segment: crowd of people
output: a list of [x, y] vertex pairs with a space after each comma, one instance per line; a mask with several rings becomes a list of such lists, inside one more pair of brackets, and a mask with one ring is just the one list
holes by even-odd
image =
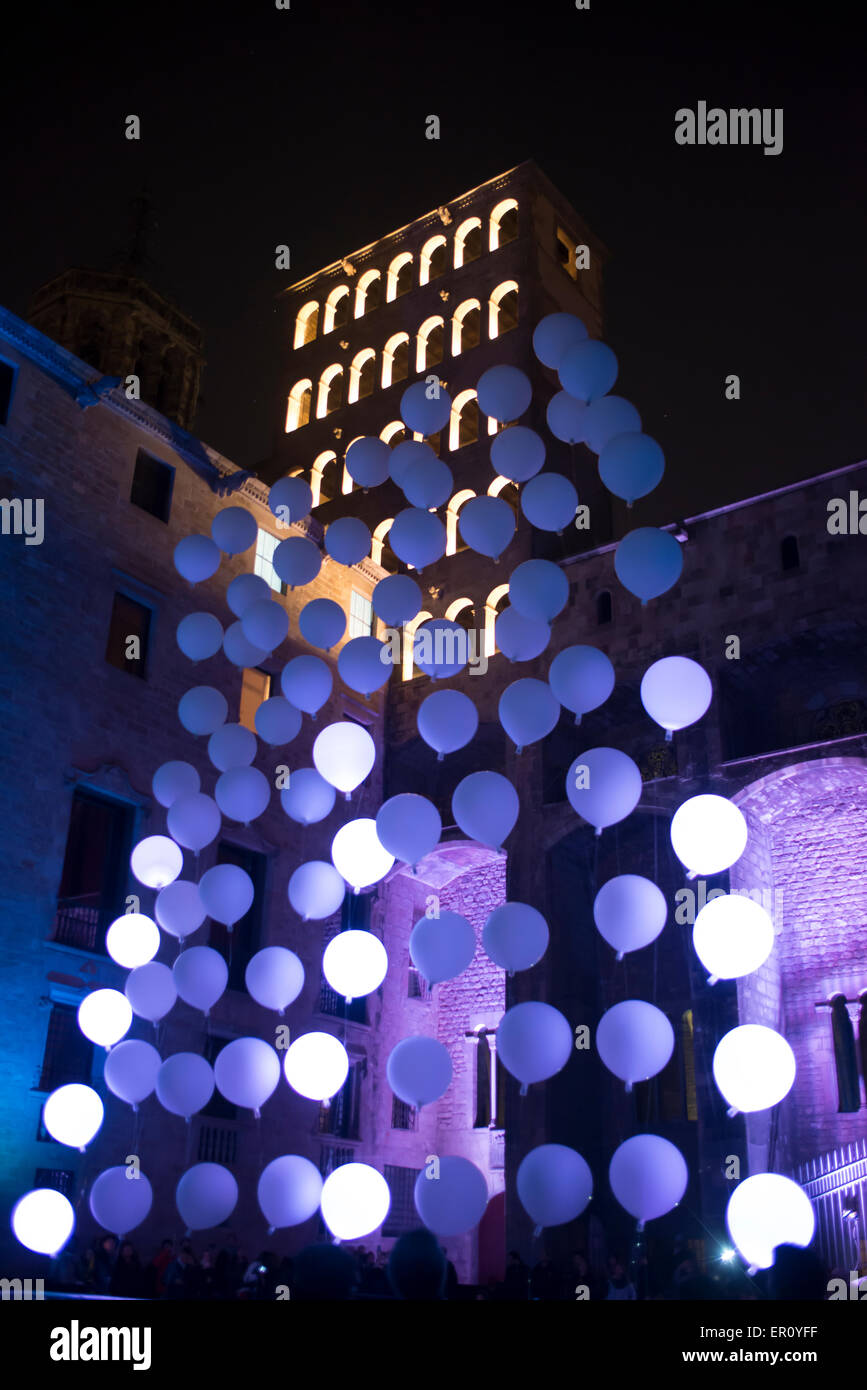
[[143, 1261], [133, 1242], [102, 1233], [78, 1256], [67, 1250], [56, 1269], [56, 1283], [67, 1290], [124, 1298], [156, 1300], [218, 1300], [472, 1299], [488, 1301], [584, 1301], [775, 1299], [820, 1300], [827, 1297], [829, 1273], [815, 1253], [789, 1246], [779, 1247], [774, 1268], [750, 1280], [739, 1266], [717, 1261], [713, 1271], [701, 1270], [690, 1246], [674, 1244], [664, 1257], [649, 1261], [645, 1254], [610, 1255], [604, 1267], [593, 1266], [581, 1250], [558, 1262], [546, 1254], [529, 1266], [516, 1249], [509, 1252], [504, 1279], [481, 1286], [462, 1286], [445, 1250], [430, 1231], [421, 1229], [404, 1234], [389, 1252], [323, 1242], [310, 1245], [290, 1258], [265, 1249], [251, 1260], [233, 1233], [227, 1233], [221, 1244], [210, 1243], [197, 1255], [190, 1240], [164, 1239], [151, 1259]]

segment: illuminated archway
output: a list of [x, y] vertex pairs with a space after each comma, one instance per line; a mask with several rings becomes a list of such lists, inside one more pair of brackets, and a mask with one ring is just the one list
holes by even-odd
[[518, 285], [515, 280], [504, 282], [494, 290], [489, 300], [489, 336], [492, 340], [517, 326], [518, 318]]
[[456, 356], [478, 344], [480, 340], [481, 316], [481, 307], [479, 299], [468, 299], [457, 307], [452, 318], [452, 355]]
[[330, 496], [323, 497], [323, 479], [330, 464], [334, 463], [335, 467], [332, 471], [336, 485], [337, 468], [336, 470], [337, 458], [336, 453], [332, 451], [327, 451], [320, 454], [314, 462], [311, 472], [311, 489], [313, 496], [312, 506], [318, 506], [322, 500], [331, 500]]
[[377, 269], [372, 269], [363, 273], [359, 280], [356, 290], [355, 296], [354, 317], [357, 319], [379, 307], [379, 303], [381, 295], [381, 272]]
[[442, 317], [434, 315], [425, 320], [419, 329], [417, 337], [416, 370], [421, 372], [442, 362], [444, 353], [444, 321]]
[[307, 378], [296, 383], [291, 389], [287, 404], [287, 412], [285, 430], [290, 433], [308, 423], [310, 415], [312, 396], [312, 381]]
[[323, 331], [324, 335], [330, 332], [336, 327], [344, 326], [349, 321], [350, 295], [350, 288], [346, 285], [338, 285], [329, 295], [326, 301], [324, 314]]
[[450, 416], [449, 437], [449, 450], [453, 451], [478, 440], [480, 415], [477, 398], [477, 391], [468, 387], [454, 398]]
[[384, 346], [382, 364], [382, 387], [386, 388], [397, 382], [407, 378], [409, 370], [409, 335], [405, 332], [398, 332], [388, 339]]
[[454, 267], [458, 268], [476, 259], [481, 255], [482, 247], [482, 229], [481, 219], [477, 216], [466, 219], [456, 230], [454, 245]]
[[495, 206], [491, 213], [489, 228], [489, 249], [493, 251], [515, 239], [518, 233], [518, 204], [516, 199], [510, 198], [502, 201]]
[[319, 305], [317, 301], [312, 301], [301, 307], [296, 317], [293, 347], [298, 348], [315, 339], [317, 332], [319, 313]]
[[[446, 556], [458, 553], [459, 543], [457, 525], [459, 512], [464, 503], [477, 494], [471, 489], [466, 489], [455, 494], [449, 501], [446, 513], [446, 523], [447, 535]], [[460, 549], [467, 548], [461, 543]]]
[[317, 418], [323, 418], [341, 408], [343, 401], [343, 392], [344, 376], [342, 364], [333, 364], [324, 369], [319, 380], [316, 413]]
[[380, 434], [380, 439], [394, 447], [396, 444], [409, 437], [409, 432], [404, 422], [399, 420], [391, 422], [384, 427]]
[[413, 678], [414, 670], [413, 652], [414, 648], [413, 638], [418, 626], [432, 617], [431, 613], [422, 610], [416, 617], [405, 624], [403, 628], [402, 651], [402, 679], [406, 681]]
[[389, 265], [387, 275], [387, 287], [386, 296], [387, 302], [391, 302], [407, 292], [412, 286], [412, 262], [413, 258], [411, 252], [404, 252], [396, 256]]
[[489, 594], [485, 602], [485, 656], [493, 656], [497, 650], [495, 642], [495, 624], [497, 616], [509, 591], [508, 582], [494, 588]]
[[375, 350], [371, 348], [365, 348], [358, 352], [353, 359], [350, 367], [348, 393], [347, 399], [348, 403], [353, 403], [373, 393], [375, 382]]
[[421, 248], [420, 257], [419, 284], [423, 285], [443, 274], [446, 268], [446, 255], [447, 245], [445, 235], [439, 234], [429, 239]]

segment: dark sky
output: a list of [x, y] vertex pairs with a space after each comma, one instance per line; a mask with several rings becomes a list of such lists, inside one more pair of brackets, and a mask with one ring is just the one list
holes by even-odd
[[[23, 315], [32, 289], [70, 264], [111, 265], [127, 240], [129, 199], [147, 182], [157, 209], [150, 278], [203, 325], [208, 360], [197, 432], [236, 462], [250, 466], [267, 454], [280, 384], [274, 371], [275, 297], [279, 289], [527, 158], [534, 157], [609, 247], [606, 338], [621, 360], [617, 391], [634, 400], [669, 460], [664, 488], [682, 514], [864, 458], [865, 280], [865, 101], [856, 7], [832, 4], [768, 7], [747, 3], [668, 5], [597, 0], [583, 13], [569, 0], [476, 4], [343, 5], [292, 0], [289, 12], [260, 1], [225, 5], [178, 3], [37, 10], [7, 58], [1, 102], [7, 208], [0, 227], [0, 303]], [[723, 107], [783, 107], [784, 148], [776, 158], [755, 147], [683, 148], [674, 143], [675, 110], [703, 101]], [[142, 143], [124, 140], [124, 116], [141, 115]], [[274, 246], [291, 246], [292, 272], [274, 269]], [[724, 400], [724, 377], [741, 376], [742, 401]], [[432, 112], [441, 118], [441, 141], [424, 139], [424, 120]]]

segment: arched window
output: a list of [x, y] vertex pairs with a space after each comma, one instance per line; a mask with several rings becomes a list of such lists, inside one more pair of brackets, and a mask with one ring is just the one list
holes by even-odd
[[490, 220], [489, 249], [493, 251], [516, 239], [518, 232], [518, 205], [516, 199], [506, 199], [496, 205], [491, 214]]
[[319, 304], [315, 301], [311, 301], [300, 309], [296, 318], [293, 348], [298, 348], [315, 339], [317, 333], [319, 313]]
[[350, 368], [348, 396], [348, 402], [353, 403], [372, 394], [375, 384], [375, 350], [371, 348], [366, 348], [357, 353], [353, 359]]
[[485, 654], [489, 656], [494, 655], [497, 650], [495, 642], [495, 626], [497, 615], [508, 605], [508, 583], [504, 583], [493, 589], [488, 595], [485, 605]]
[[447, 243], [444, 235], [437, 235], [429, 240], [422, 248], [420, 254], [419, 284], [424, 285], [443, 274], [446, 268], [446, 261]]
[[454, 399], [451, 411], [449, 443], [449, 450], [455, 450], [477, 441], [479, 437], [479, 421], [480, 415], [476, 392], [469, 388], [457, 394]]
[[480, 302], [475, 299], [464, 301], [455, 311], [452, 321], [452, 355], [455, 356], [478, 345], [480, 340], [480, 323], [481, 319]]
[[336, 454], [332, 451], [326, 451], [318, 456], [314, 462], [311, 473], [311, 486], [314, 507], [331, 500], [338, 495], [338, 486], [339, 472]]
[[596, 615], [597, 625], [605, 625], [611, 623], [612, 619], [612, 599], [610, 591], [603, 591], [597, 596], [596, 603]]
[[319, 383], [316, 412], [317, 418], [323, 418], [341, 408], [343, 401], [344, 378], [343, 367], [339, 364], [332, 364], [323, 371]]
[[832, 1029], [838, 1096], [838, 1113], [848, 1113], [858, 1111], [860, 1107], [860, 1091], [853, 1024], [848, 1011], [846, 999], [843, 994], [836, 994], [831, 1001]]
[[784, 538], [780, 546], [781, 556], [781, 565], [783, 570], [786, 571], [799, 568], [799, 550], [797, 538], [791, 535]]
[[387, 289], [386, 298], [389, 303], [407, 292], [412, 286], [412, 253], [404, 252], [395, 257], [389, 266], [387, 276]]
[[344, 326], [348, 322], [350, 306], [350, 291], [348, 286], [340, 285], [331, 291], [326, 301], [324, 314], [323, 333], [328, 333], [337, 328]]
[[503, 283], [494, 290], [489, 301], [489, 337], [493, 339], [515, 328], [518, 322], [518, 286], [516, 281], [508, 281]]
[[393, 523], [394, 518], [388, 518], [379, 524], [372, 533], [371, 556], [372, 561], [384, 568], [389, 568], [385, 563], [386, 537]]
[[497, 1057], [494, 1028], [479, 1027], [470, 1035], [475, 1055], [475, 1105], [474, 1128], [502, 1129], [505, 1125], [505, 1082], [506, 1070]]
[[405, 380], [409, 372], [409, 334], [402, 332], [394, 335], [385, 342], [383, 353], [382, 378], [382, 387], [386, 388], [400, 381]]
[[394, 447], [409, 437], [409, 433], [406, 427], [402, 421], [394, 421], [387, 424], [381, 432], [380, 437], [383, 441]]
[[416, 370], [420, 372], [441, 362], [444, 354], [444, 322], [441, 317], [433, 316], [423, 322], [418, 332], [417, 339], [417, 347]]
[[346, 465], [346, 456], [349, 450], [356, 441], [364, 436], [357, 436], [350, 440], [344, 453], [343, 460], [341, 490], [341, 494], [347, 495], [352, 493], [354, 485], [353, 480]]
[[449, 501], [446, 514], [447, 543], [446, 548], [446, 555], [452, 555], [468, 548], [461, 537], [457, 526], [459, 512], [464, 503], [476, 495], [472, 489], [465, 489], [454, 495]]
[[286, 432], [291, 432], [307, 424], [310, 418], [312, 395], [312, 383], [309, 378], [296, 383], [291, 390], [287, 403]]
[[415, 666], [413, 658], [414, 644], [413, 640], [416, 629], [424, 622], [430, 619], [433, 615], [423, 610], [416, 617], [405, 624], [403, 630], [402, 677], [404, 681], [412, 679], [415, 674], [422, 674]]
[[381, 272], [377, 269], [372, 269], [365, 272], [360, 278], [356, 289], [354, 315], [356, 319], [380, 307], [381, 298], [382, 282]]
[[454, 267], [458, 268], [475, 260], [482, 254], [482, 234], [481, 221], [479, 217], [471, 217], [463, 222], [456, 230], [454, 245]]
[[517, 517], [519, 506], [519, 489], [513, 481], [503, 477], [497, 477], [488, 489], [488, 495], [498, 497], [509, 504], [515, 512]]
[[[445, 618], [458, 623], [468, 634], [474, 634], [476, 630], [475, 621], [475, 612], [472, 599], [463, 596], [449, 605], [444, 614]], [[467, 644], [471, 655], [477, 650], [474, 645]], [[471, 637], [471, 643], [474, 644], [475, 639]]]

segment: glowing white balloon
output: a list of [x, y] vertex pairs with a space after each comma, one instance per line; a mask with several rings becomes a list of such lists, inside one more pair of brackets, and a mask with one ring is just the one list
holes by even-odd
[[135, 1014], [155, 1024], [170, 1011], [177, 999], [177, 993], [171, 969], [163, 963], [152, 961], [131, 971], [126, 982], [124, 992]]
[[774, 1266], [776, 1246], [787, 1244], [804, 1248], [810, 1244], [815, 1232], [815, 1213], [812, 1203], [803, 1189], [790, 1179], [776, 1173], [759, 1173], [740, 1182], [730, 1197], [726, 1211], [726, 1224], [731, 1240], [750, 1267], [749, 1273]]
[[156, 800], [165, 808], [170, 807], [174, 801], [183, 796], [197, 793], [200, 789], [200, 775], [193, 765], [183, 761], [171, 761], [162, 765], [153, 776], [152, 789]]
[[48, 1096], [43, 1109], [43, 1124], [50, 1135], [59, 1143], [82, 1150], [91, 1142], [102, 1126], [104, 1111], [102, 1100], [94, 1089], [86, 1085], [74, 1083], [59, 1087]]
[[666, 739], [671, 740], [672, 732], [693, 724], [704, 715], [712, 700], [712, 687], [710, 679], [703, 667], [691, 659], [676, 656], [660, 659], [648, 668], [641, 681], [640, 696], [644, 708], [657, 723], [666, 730]]
[[334, 937], [325, 949], [322, 961], [322, 971], [330, 986], [349, 1001], [366, 996], [376, 990], [384, 980], [388, 967], [388, 957], [383, 943], [368, 930], [345, 930]]
[[259, 1004], [266, 1008], [275, 1010], [282, 1016], [285, 1010], [300, 994], [304, 984], [305, 974], [302, 963], [295, 953], [281, 946], [265, 947], [253, 955], [247, 965], [245, 973], [245, 982], [248, 993]]
[[378, 1171], [366, 1164], [348, 1163], [335, 1168], [324, 1181], [320, 1201], [322, 1217], [332, 1234], [339, 1240], [355, 1239], [369, 1234], [382, 1225], [390, 1209], [391, 1197], [387, 1181]]
[[667, 904], [663, 892], [650, 880], [640, 875], [624, 874], [610, 879], [597, 893], [593, 906], [594, 921], [601, 935], [617, 952], [617, 960], [622, 959], [624, 954], [640, 949], [654, 941], [664, 928], [668, 912]]
[[662, 1011], [644, 1000], [625, 1000], [613, 1006], [602, 1015], [596, 1032], [596, 1045], [600, 1057], [607, 1069], [626, 1083], [626, 1090], [631, 1091], [633, 1084], [656, 1075], [666, 1066], [673, 1052], [675, 1039], [671, 1023]]
[[343, 792], [348, 800], [352, 791], [367, 777], [375, 762], [376, 750], [374, 741], [367, 729], [354, 722], [343, 721], [326, 726], [317, 736], [313, 745], [313, 760], [317, 771], [330, 785]]
[[331, 916], [340, 908], [346, 893], [346, 885], [342, 876], [332, 864], [322, 861], [310, 861], [301, 865], [291, 876], [288, 886], [288, 897], [293, 908], [305, 920], [322, 920]]
[[165, 836], [155, 835], [146, 838], [138, 843], [132, 852], [130, 863], [134, 875], [138, 881], [148, 887], [160, 889], [173, 882], [179, 875], [183, 867], [183, 852], [173, 840]]
[[672, 819], [670, 832], [672, 845], [678, 858], [693, 877], [696, 873], [714, 874], [728, 868], [738, 860], [746, 847], [748, 836], [747, 823], [739, 808], [726, 798], [711, 794], [704, 794], [690, 798], [679, 806]]
[[389, 871], [394, 863], [394, 856], [387, 852], [377, 837], [375, 820], [368, 818], [358, 818], [348, 822], [339, 830], [332, 840], [331, 855], [335, 867], [345, 880], [356, 892], [381, 880]]
[[151, 918], [141, 913], [127, 913], [115, 920], [109, 927], [106, 934], [106, 947], [110, 956], [121, 966], [131, 969], [151, 961], [159, 950], [160, 940], [159, 928]]
[[722, 1038], [714, 1053], [713, 1072], [716, 1085], [730, 1107], [729, 1113], [751, 1113], [769, 1108], [777, 1104], [788, 1094], [795, 1080], [796, 1064], [794, 1053], [784, 1037], [772, 1029], [759, 1025], [747, 1024], [734, 1028]]
[[331, 1034], [322, 1032], [309, 1032], [295, 1039], [286, 1052], [283, 1065], [286, 1079], [292, 1089], [304, 1097], [321, 1102], [330, 1099], [340, 1090], [346, 1080], [349, 1069], [349, 1059], [343, 1044]]
[[128, 1040], [118, 1043], [107, 1056], [104, 1068], [104, 1078], [110, 1091], [136, 1109], [141, 1102], [153, 1093], [162, 1061], [158, 1050], [146, 1041]]
[[38, 1254], [55, 1255], [63, 1248], [75, 1228], [75, 1214], [72, 1205], [64, 1195], [55, 1189], [37, 1188], [29, 1192], [17, 1202], [12, 1212], [11, 1225], [17, 1240], [26, 1248]]
[[299, 1225], [310, 1219], [319, 1208], [323, 1183], [319, 1170], [310, 1160], [298, 1155], [284, 1155], [271, 1161], [263, 1170], [258, 1182], [257, 1197], [259, 1207], [269, 1224], [269, 1235], [276, 1229]]
[[734, 979], [743, 977], [760, 968], [772, 951], [774, 943], [774, 927], [771, 918], [761, 905], [744, 895], [733, 894], [711, 899], [697, 914], [693, 930], [693, 944], [697, 954], [710, 975], [709, 983], [714, 983], [719, 979]]
[[109, 1049], [127, 1033], [132, 1024], [132, 1011], [128, 999], [120, 991], [112, 989], [98, 989], [85, 996], [78, 1008], [78, 1025], [84, 1035], [95, 1044]]
[[155, 905], [155, 913], [156, 919], [162, 929], [178, 939], [182, 940], [196, 931], [203, 923], [207, 914], [201, 899], [197, 884], [183, 880], [178, 880], [174, 883], [169, 885], [158, 894]]

